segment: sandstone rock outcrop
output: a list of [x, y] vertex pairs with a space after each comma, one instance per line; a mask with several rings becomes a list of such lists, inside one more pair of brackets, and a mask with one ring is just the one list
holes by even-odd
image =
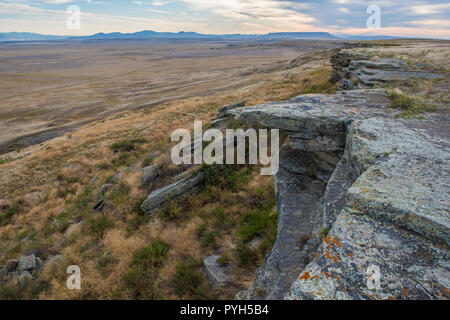
[[[247, 290], [237, 294], [237, 299], [402, 299], [448, 299], [450, 286], [449, 241], [450, 229], [450, 189], [448, 179], [450, 171], [450, 130], [446, 116], [429, 116], [427, 120], [395, 120], [396, 111], [388, 107], [390, 102], [383, 89], [360, 89], [340, 92], [333, 95], [303, 95], [287, 101], [227, 110], [226, 115], [254, 126], [279, 129], [289, 137], [288, 144], [280, 151], [280, 170], [275, 178], [279, 219], [277, 241], [266, 257], [264, 265], [257, 270], [255, 283]], [[359, 62], [353, 62], [354, 54], [345, 50], [342, 55], [349, 59], [342, 64], [341, 80], [346, 80], [345, 67], [354, 66], [352, 73], [360, 67], [391, 71], [386, 77], [397, 80], [397, 72], [405, 72], [403, 62], [392, 60], [367, 61], [367, 57], [358, 56]], [[380, 286], [375, 289], [366, 283], [374, 271], [380, 272]]]
[[334, 71], [330, 81], [335, 82], [340, 82], [340, 88], [344, 90], [354, 89], [369, 88], [394, 80], [421, 79], [443, 79], [442, 74], [419, 70], [411, 70], [404, 61], [397, 59], [390, 59], [378, 57], [371, 57], [367, 55], [349, 50], [339, 50], [331, 59]]
[[[449, 172], [450, 149], [448, 130], [442, 130], [443, 123], [412, 120], [394, 120], [379, 118], [354, 121], [349, 130], [345, 159], [349, 164], [347, 183], [352, 185], [346, 192], [345, 206], [312, 261], [293, 284], [288, 298], [301, 299], [383, 299], [393, 298], [424, 299], [449, 299], [450, 274], [448, 245], [450, 222], [448, 209], [449, 205], [448, 197], [449, 187], [445, 177]], [[374, 265], [380, 272], [380, 289], [370, 290], [366, 279]]]

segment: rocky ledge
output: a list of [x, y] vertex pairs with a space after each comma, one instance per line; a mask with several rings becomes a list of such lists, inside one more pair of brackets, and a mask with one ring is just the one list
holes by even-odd
[[[450, 209], [450, 143], [449, 121], [445, 116], [429, 115], [427, 120], [396, 120], [397, 111], [388, 107], [390, 102], [383, 89], [360, 89], [349, 91], [342, 91], [332, 95], [303, 95], [288, 101], [227, 110], [224, 115], [254, 126], [279, 129], [290, 138], [280, 153], [280, 169], [275, 178], [279, 219], [277, 241], [266, 257], [264, 265], [257, 270], [255, 282], [249, 289], [238, 293], [236, 299], [450, 299], [450, 266], [449, 261]], [[403, 63], [396, 61], [381, 61], [373, 66], [381, 70], [393, 67], [403, 71]], [[357, 63], [366, 67], [372, 63]], [[341, 80], [347, 80], [341, 71]]]
[[383, 58], [374, 56], [371, 56], [349, 50], [341, 50], [330, 59], [334, 69], [334, 73], [331, 80], [334, 81], [340, 81], [340, 88], [346, 90], [350, 89], [367, 88], [378, 86], [393, 80], [422, 79], [441, 79], [445, 77], [441, 74], [422, 70], [411, 70], [407, 64], [403, 60]]

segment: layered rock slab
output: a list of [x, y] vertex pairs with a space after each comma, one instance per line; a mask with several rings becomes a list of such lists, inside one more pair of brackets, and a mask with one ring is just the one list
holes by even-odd
[[394, 117], [396, 112], [389, 108], [390, 101], [384, 93], [384, 89], [360, 89], [362, 90], [344, 91], [332, 95], [314, 94], [301, 95], [290, 100], [274, 103], [270, 103], [242, 108], [237, 108], [226, 112], [227, 115], [232, 116], [237, 120], [261, 127], [278, 129], [289, 136], [292, 144], [296, 149], [315, 152], [326, 151], [343, 151], [345, 147], [346, 131], [348, 124], [355, 119], [363, 119], [367, 117]]
[[[320, 174], [320, 165], [311, 173], [328, 185], [318, 191], [314, 200], [295, 195], [296, 186], [313, 182], [304, 177], [306, 157], [298, 157], [299, 164], [289, 162], [290, 174], [283, 177], [285, 157], [280, 153], [280, 173], [276, 176], [277, 187], [284, 195], [276, 199], [280, 216], [278, 238], [273, 250], [267, 256], [264, 266], [258, 269], [254, 285], [246, 292], [242, 292], [236, 297], [241, 299], [256, 298], [277, 299], [296, 268], [301, 277], [293, 283], [289, 299], [302, 299], [431, 298], [445, 298], [448, 288], [448, 264], [449, 206], [449, 169], [448, 122], [432, 117], [428, 121], [410, 120], [393, 120], [398, 112], [387, 107], [390, 103], [382, 88], [338, 92], [334, 95], [303, 95], [287, 101], [234, 109], [226, 112], [237, 120], [259, 127], [277, 128], [289, 136], [290, 148], [311, 154], [310, 159], [324, 153], [344, 156], [331, 174]], [[292, 222], [298, 230], [309, 229], [312, 234], [306, 246], [294, 241], [299, 235], [283, 229], [285, 222], [294, 219], [296, 210], [308, 201], [317, 206], [304, 221]], [[367, 262], [373, 262], [385, 275], [381, 291], [366, 290]], [[329, 244], [313, 243], [321, 226], [325, 228], [332, 226], [330, 235], [339, 248], [346, 248], [345, 252], [330, 252]], [[291, 263], [285, 271], [280, 265], [287, 265], [279, 251], [283, 242], [282, 252], [292, 252]], [[359, 265], [347, 261], [349, 256], [360, 256]], [[317, 249], [317, 257], [309, 264], [310, 252]], [[319, 273], [328, 281], [318, 282]], [[283, 189], [283, 183], [289, 181], [295, 181]], [[357, 245], [364, 242], [370, 244], [366, 246]], [[331, 280], [331, 270], [336, 277]], [[401, 269], [409, 264], [412, 268]], [[420, 282], [421, 276], [428, 280]], [[332, 261], [332, 266], [323, 263]]]
[[216, 261], [222, 256], [218, 255], [214, 255], [203, 258], [203, 269], [208, 280], [214, 288], [232, 285], [232, 275], [230, 266], [226, 264], [224, 266]]
[[179, 180], [160, 189], [153, 191], [142, 204], [141, 207], [142, 211], [148, 214], [152, 214], [164, 208], [165, 203], [169, 200], [173, 200], [182, 201], [201, 190], [206, 177], [205, 173], [197, 168], [184, 173], [179, 176]]
[[[306, 268], [292, 285], [290, 293], [285, 297], [289, 299], [403, 299], [416, 299], [449, 298], [448, 289], [450, 285], [448, 263], [448, 250], [441, 248], [413, 233], [398, 228], [346, 209], [340, 214], [324, 244], [319, 249], [317, 258], [310, 264]], [[380, 289], [371, 290], [368, 284], [369, 278], [373, 274], [378, 267], [380, 278]]]
[[[346, 192], [345, 207], [320, 247], [315, 259], [306, 267], [292, 286], [286, 299], [448, 299], [450, 286], [449, 244], [450, 224], [449, 200], [450, 188], [449, 178], [450, 166], [449, 128], [445, 121], [392, 120], [383, 118], [374, 118], [354, 122], [350, 127], [347, 140], [346, 159], [349, 163], [348, 180], [352, 185]], [[368, 270], [372, 266], [379, 268], [381, 281], [379, 289], [373, 289], [367, 284]]]
[[382, 90], [360, 90], [353, 92], [343, 92], [333, 95], [303, 95], [284, 102], [272, 103], [244, 108], [235, 108], [225, 112], [237, 120], [257, 127], [276, 128], [289, 136], [289, 144], [280, 151], [280, 169], [275, 178], [277, 194], [278, 226], [278, 236], [273, 248], [266, 257], [264, 265], [257, 270], [255, 283], [247, 291], [239, 292], [237, 299], [282, 299], [300, 271], [312, 260], [314, 252], [321, 243], [320, 234], [324, 228], [329, 228], [342, 208], [346, 179], [347, 162], [341, 159], [346, 143], [347, 126], [356, 118], [360, 119], [373, 115], [392, 116], [392, 110], [385, 107], [389, 102]]
[[340, 88], [346, 90], [350, 89], [375, 87], [387, 82], [393, 81], [413, 79], [441, 79], [445, 77], [441, 74], [422, 70], [411, 70], [408, 65], [403, 60], [382, 58], [374, 55], [363, 54], [357, 51], [351, 50], [340, 50], [331, 59], [334, 71], [330, 81], [335, 82], [340, 82]]

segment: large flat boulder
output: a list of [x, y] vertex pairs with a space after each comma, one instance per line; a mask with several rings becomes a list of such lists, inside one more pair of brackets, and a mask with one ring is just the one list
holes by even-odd
[[[308, 265], [293, 284], [286, 299], [438, 299], [449, 299], [450, 273], [448, 266], [449, 257], [448, 250], [441, 248], [413, 233], [403, 229], [399, 229], [394, 226], [345, 209], [340, 215], [335, 223], [333, 228], [318, 251], [316, 259]], [[380, 286], [378, 290], [367, 284], [375, 269], [379, 267]]]
[[[349, 164], [348, 181], [352, 186], [346, 191], [345, 208], [338, 216], [330, 232], [321, 245], [314, 260], [302, 271], [286, 298], [291, 299], [442, 299], [448, 299], [450, 286], [449, 242], [450, 226], [450, 187], [448, 179], [450, 168], [450, 150], [448, 121], [393, 120], [384, 118], [372, 118], [354, 122], [349, 129], [345, 157]], [[380, 289], [374, 290], [367, 285], [367, 269], [372, 266], [379, 268], [381, 276]]]
[[296, 97], [290, 100], [274, 103], [270, 103], [242, 108], [238, 108], [225, 112], [237, 120], [265, 128], [273, 128], [278, 129], [289, 136], [291, 142], [297, 149], [314, 152], [327, 151], [343, 151], [345, 147], [346, 129], [349, 123], [356, 119], [363, 119], [369, 117], [394, 117], [397, 112], [388, 107], [390, 102], [382, 89], [343, 91], [332, 95], [320, 94], [309, 94]]
[[221, 264], [216, 261], [222, 256], [218, 255], [214, 255], [203, 258], [203, 269], [208, 280], [214, 288], [220, 287], [227, 286], [232, 284], [232, 276], [230, 266], [226, 264]]

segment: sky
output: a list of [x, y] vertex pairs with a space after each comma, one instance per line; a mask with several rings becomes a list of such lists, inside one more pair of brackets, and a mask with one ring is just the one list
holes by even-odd
[[[382, 0], [376, 1], [352, 0], [168, 0], [0, 0], [0, 32], [30, 32], [55, 35], [88, 35], [100, 32], [133, 32], [147, 30], [171, 32], [186, 31], [213, 34], [228, 34], [232, 33], [255, 34], [274, 32], [329, 32], [336, 35], [385, 35], [450, 39], [450, 1], [438, 0]], [[380, 9], [380, 28], [367, 28], [367, 21], [370, 15], [366, 12], [369, 5], [377, 5]], [[80, 24], [78, 29], [72, 22], [72, 27], [67, 27], [67, 22], [74, 14], [66, 12], [70, 6], [77, 6], [80, 10]]]

